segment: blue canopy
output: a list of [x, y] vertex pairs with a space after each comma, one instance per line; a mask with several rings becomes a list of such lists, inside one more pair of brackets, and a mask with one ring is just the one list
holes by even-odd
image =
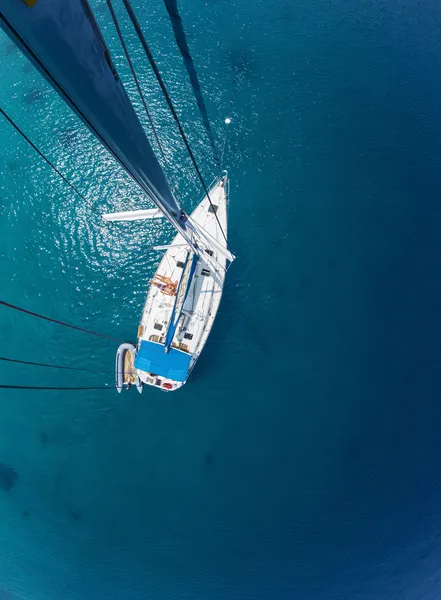
[[154, 342], [143, 340], [137, 354], [135, 361], [135, 368], [144, 371], [148, 372], [181, 382], [185, 381], [187, 377], [191, 359], [191, 355], [178, 349], [172, 348], [166, 354], [164, 350], [164, 345]]

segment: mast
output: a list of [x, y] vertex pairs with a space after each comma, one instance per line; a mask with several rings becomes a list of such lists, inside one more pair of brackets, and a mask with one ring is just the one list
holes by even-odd
[[124, 169], [158, 207], [164, 215], [182, 235], [194, 252], [198, 252], [193, 243], [194, 234], [187, 228], [185, 216], [169, 187], [161, 167], [153, 151], [113, 64], [109, 52], [87, 0], [0, 0], [0, 25], [102, 144], [118, 161]]
[[171, 316], [169, 326], [167, 330], [165, 342], [164, 344], [166, 353], [168, 351], [171, 345], [180, 320], [182, 315], [183, 310], [193, 279], [199, 258], [195, 255], [191, 256], [188, 252], [183, 270], [183, 271], [176, 294], [176, 297]]

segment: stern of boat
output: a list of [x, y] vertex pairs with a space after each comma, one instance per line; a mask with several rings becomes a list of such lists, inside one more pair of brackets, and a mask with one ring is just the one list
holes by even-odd
[[175, 391], [183, 386], [187, 382], [183, 381], [178, 381], [151, 373], [137, 370], [137, 374], [140, 379], [145, 385], [149, 385], [158, 389], [165, 392], [170, 392]]

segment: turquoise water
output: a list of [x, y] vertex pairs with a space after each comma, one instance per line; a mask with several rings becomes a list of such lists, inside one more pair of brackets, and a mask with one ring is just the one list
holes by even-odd
[[[181, 7], [216, 132], [221, 139], [225, 115], [233, 118], [227, 162], [231, 178], [230, 233], [232, 247], [239, 257], [231, 269], [214, 331], [190, 382], [177, 394], [93, 392], [0, 392], [0, 463], [11, 465], [19, 474], [10, 491], [0, 490], [0, 600], [288, 599], [432, 600], [440, 595], [441, 453], [440, 364], [440, 183], [441, 12], [436, 3], [396, 0], [351, 3], [346, 0], [243, 2], [185, 0]], [[0, 258], [3, 300], [125, 339], [134, 339], [148, 283], [158, 259], [149, 246], [170, 240], [172, 231], [143, 223], [104, 225], [98, 213], [149, 205], [128, 179], [2, 34], [0, 103], [99, 210], [95, 211], [54, 175], [4, 121], [0, 121]], [[0, 382], [42, 385], [100, 385], [113, 382], [114, 344], [0, 308], [3, 355], [103, 370], [91, 375], [0, 364]], [[144, 3], [134, 3], [207, 178], [212, 175], [209, 151], [160, 0]], [[141, 77], [170, 159], [176, 164], [182, 202], [189, 211], [201, 194], [173, 124], [146, 68]], [[97, 14], [138, 108], [105, 7], [96, 1]]]

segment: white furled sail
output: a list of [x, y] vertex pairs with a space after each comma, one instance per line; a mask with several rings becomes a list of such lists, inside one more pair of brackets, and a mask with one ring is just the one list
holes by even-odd
[[160, 209], [147, 209], [143, 210], [128, 211], [113, 213], [109, 213], [102, 215], [105, 221], [129, 221], [136, 220], [155, 219], [160, 218], [164, 216]]

